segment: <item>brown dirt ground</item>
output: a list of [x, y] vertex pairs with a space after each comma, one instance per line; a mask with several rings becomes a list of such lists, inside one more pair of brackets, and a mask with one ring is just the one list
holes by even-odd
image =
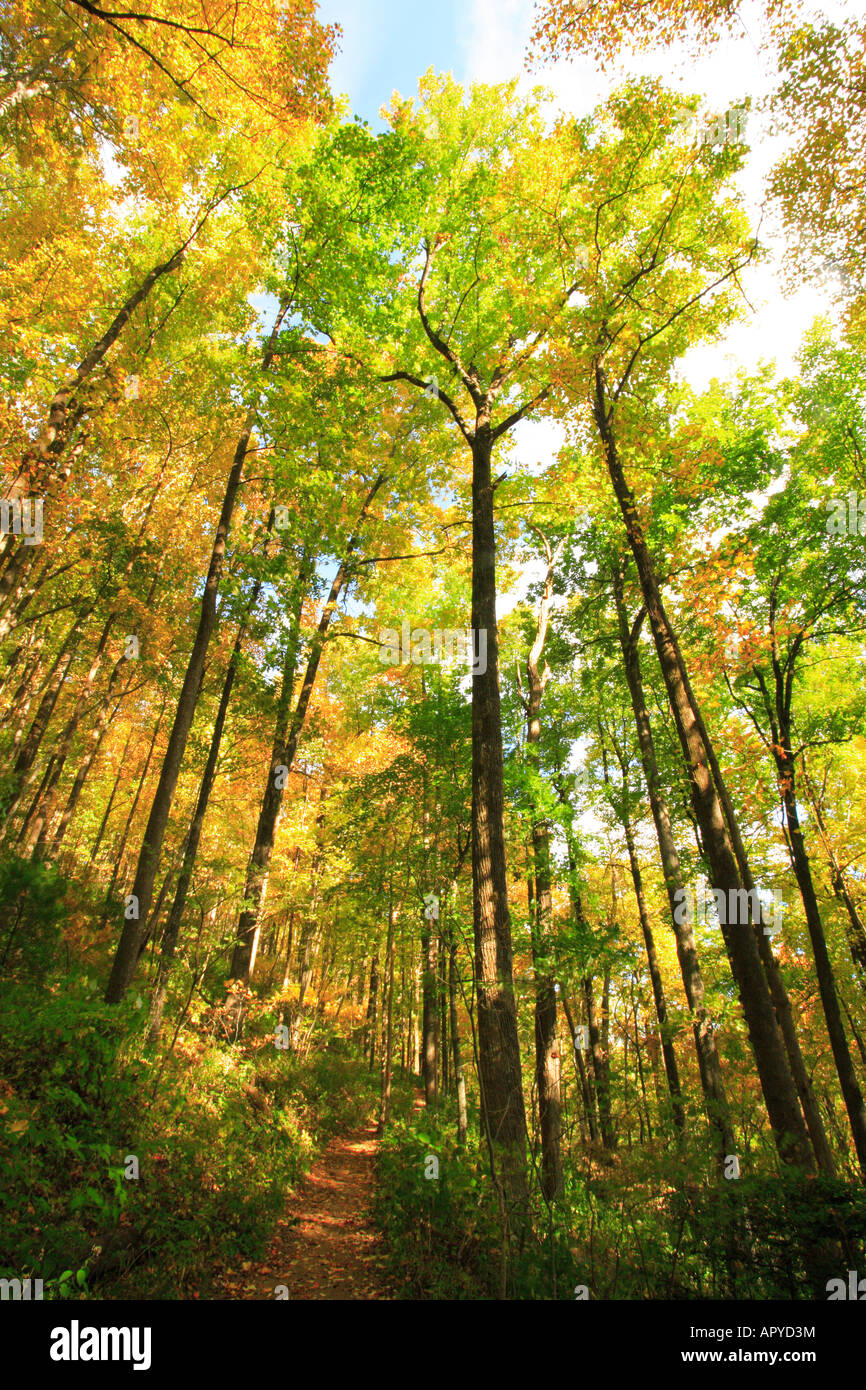
[[368, 1213], [373, 1191], [373, 1159], [377, 1146], [375, 1121], [368, 1122], [362, 1129], [333, 1138], [287, 1204], [286, 1218], [299, 1218], [297, 1225], [281, 1219], [263, 1262], [246, 1262], [222, 1281], [218, 1297], [259, 1301], [274, 1300], [276, 1285], [286, 1285], [290, 1300], [376, 1300], [393, 1298], [381, 1261], [380, 1240]]

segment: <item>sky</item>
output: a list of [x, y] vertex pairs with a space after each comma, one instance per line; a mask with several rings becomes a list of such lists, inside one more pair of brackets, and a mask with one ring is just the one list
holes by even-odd
[[[352, 112], [367, 120], [374, 129], [386, 128], [378, 113], [396, 90], [404, 97], [417, 97], [417, 79], [429, 68], [452, 73], [457, 82], [504, 82], [518, 76], [524, 91], [541, 84], [554, 93], [554, 108], [576, 115], [586, 115], [629, 74], [655, 75], [685, 95], [699, 94], [706, 111], [723, 112], [751, 97], [753, 107], [773, 89], [775, 76], [771, 55], [761, 51], [761, 10], [757, 0], [744, 0], [737, 32], [697, 57], [683, 46], [642, 54], [625, 51], [622, 60], [606, 76], [587, 58], [545, 65], [527, 73], [525, 63], [534, 10], [532, 0], [337, 0], [319, 0], [320, 19], [341, 24], [344, 36], [331, 70], [331, 91], [347, 97]], [[765, 195], [765, 178], [785, 147], [785, 138], [767, 129], [769, 119], [750, 115], [746, 138], [751, 150], [738, 179], [745, 205], [771, 253], [770, 262], [747, 268], [742, 279], [750, 307], [742, 321], [730, 327], [720, 342], [692, 347], [681, 361], [680, 374], [697, 392], [705, 389], [713, 378], [732, 379], [739, 370], [753, 371], [764, 361], [774, 361], [780, 375], [796, 371], [796, 355], [807, 330], [818, 314], [837, 315], [832, 276], [791, 291], [784, 282], [785, 239]], [[512, 434], [510, 468], [547, 467], [562, 436], [555, 422], [523, 421]], [[501, 617], [520, 601], [535, 571], [531, 565], [516, 588], [498, 597], [497, 614]], [[813, 12], [838, 19], [854, 12], [851, 3], [826, 0]]]
[[[745, 0], [737, 33], [696, 58], [683, 47], [646, 54], [628, 54], [606, 77], [587, 59], [546, 65], [527, 74], [524, 63], [535, 9], [530, 0], [434, 0], [422, 4], [404, 0], [321, 0], [320, 18], [343, 26], [342, 48], [331, 68], [332, 91], [348, 96], [352, 111], [378, 129], [385, 128], [378, 112], [396, 90], [404, 97], [416, 96], [418, 77], [429, 68], [451, 72], [458, 82], [503, 82], [519, 75], [525, 90], [539, 83], [554, 92], [556, 107], [573, 114], [586, 114], [629, 73], [654, 74], [685, 93], [701, 94], [708, 110], [724, 111], [750, 96], [755, 103], [770, 92], [774, 76], [770, 56], [760, 51], [760, 4]], [[762, 360], [776, 360], [782, 372], [793, 370], [801, 338], [817, 314], [834, 311], [832, 280], [789, 292], [781, 275], [784, 244], [770, 207], [763, 208], [762, 238], [776, 253], [774, 263], [752, 269], [744, 281], [754, 311], [729, 331], [723, 343], [691, 349], [682, 374], [698, 390], [716, 376], [729, 377], [741, 366], [751, 370]], [[752, 116], [746, 135], [752, 150], [739, 181], [749, 211], [755, 220], [761, 215], [766, 174], [784, 147], [784, 137], [770, 135]], [[852, 4], [832, 1], [820, 5], [820, 13], [836, 18], [853, 12]]]

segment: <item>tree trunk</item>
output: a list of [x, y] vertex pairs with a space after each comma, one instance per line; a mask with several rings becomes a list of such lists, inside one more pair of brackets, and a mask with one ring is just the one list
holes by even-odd
[[[106, 1003], [121, 1003], [136, 970], [144, 924], [148, 919], [157, 869], [185, 748], [199, 696], [207, 652], [217, 621], [217, 596], [223, 569], [228, 536], [244, 465], [256, 417], [256, 407], [248, 409], [228, 477], [202, 599], [198, 626], [177, 705], [175, 717], [143, 840], [132, 890], [138, 904], [138, 918], [125, 919], [105, 995]], [[288, 301], [283, 301], [263, 355], [262, 372], [268, 371], [275, 352], [279, 327], [288, 309]]]
[[114, 858], [114, 867], [110, 884], [106, 896], [106, 904], [100, 927], [106, 924], [110, 907], [110, 900], [121, 872], [128, 837], [146, 781], [166, 707], [166, 701], [164, 698], [149, 746], [144, 768], [138, 781], [133, 799], [125, 824], [119, 845]]
[[[291, 697], [299, 641], [291, 642], [284, 673], [284, 680], [272, 755], [288, 771], [278, 777], [273, 760], [262, 801], [255, 841], [247, 872], [244, 900], [252, 904], [239, 915], [235, 946], [231, 966], [231, 978], [246, 982], [251, 978], [260, 916], [266, 893], [269, 867], [277, 821], [282, 803], [282, 793], [293, 766], [316, 678], [327, 633], [340, 595], [349, 576], [349, 558], [358, 544], [357, 529], [347, 543], [345, 556], [339, 566], [312, 642], [303, 682], [288, 731], [284, 721]], [[370, 489], [358, 517], [357, 528], [365, 521], [376, 495], [386, 480], [381, 474]], [[302, 601], [307, 572], [306, 561], [302, 564], [298, 603]]]
[[378, 982], [378, 954], [374, 953], [371, 964], [370, 977], [370, 983], [364, 1031], [364, 1053], [369, 1048], [370, 1056], [369, 1065], [371, 1072], [375, 1064], [376, 1044], [376, 1025]]
[[576, 1072], [591, 1143], [596, 1144], [600, 1142], [597, 1111], [594, 1094], [590, 1086], [583, 1058], [584, 1047], [578, 1045], [578, 1033], [564, 987], [560, 983], [560, 998], [571, 1038]]
[[621, 571], [615, 565], [613, 575], [620, 639], [644, 773], [670, 907], [678, 959], [687, 1001], [692, 1014], [695, 1045], [707, 1117], [716, 1138], [719, 1163], [723, 1167], [725, 1157], [736, 1152], [736, 1145], [715, 1037], [715, 1026], [706, 1008], [704, 984], [692, 924], [678, 909], [683, 900], [683, 879], [668, 807], [663, 794], [650, 721], [644, 693], [637, 640], [644, 611], [629, 630], [624, 604]]
[[815, 965], [817, 980], [829, 1038], [850, 1124], [861, 1172], [866, 1176], [866, 1109], [846, 1037], [832, 966], [828, 952], [809, 860], [799, 820], [796, 795], [794, 758], [790, 746], [789, 731], [783, 726], [780, 740], [773, 749], [785, 809], [787, 837], [793, 866], [803, 904]]
[[40, 808], [45, 808], [36, 849], [46, 838], [49, 822], [53, 815], [53, 802], [52, 793], [61, 775], [70, 749], [99, 672], [115, 617], [112, 611], [104, 624], [87, 675], [77, 691], [72, 710], [52, 752], [53, 761], [50, 773], [28, 813], [20, 833], [20, 837], [26, 836], [29, 824], [39, 813]]
[[846, 936], [852, 961], [866, 983], [866, 929], [830, 841], [818, 796], [814, 788], [805, 763], [805, 752], [801, 756], [803, 767], [803, 779], [829, 865], [831, 885], [835, 896], [843, 905], [847, 915], [845, 924]]
[[130, 726], [122, 753], [118, 764], [118, 768], [111, 791], [89, 858], [88, 867], [92, 867], [96, 859], [105, 833], [112, 808], [121, 780], [126, 775], [126, 758], [132, 738], [134, 727]]
[[437, 995], [438, 1017], [438, 1056], [441, 1078], [441, 1093], [446, 1097], [450, 1089], [449, 1068], [448, 1012], [447, 953], [443, 929], [440, 923], [437, 935]]
[[[535, 1073], [542, 1155], [541, 1183], [543, 1195], [550, 1203], [562, 1194], [560, 1061], [557, 1037], [557, 1006], [553, 957], [550, 851], [550, 831], [548, 821], [543, 815], [536, 789], [536, 804], [533, 809], [532, 836], [535, 887], [534, 910], [530, 910], [532, 955], [535, 990], [534, 1015], [535, 1054]], [[541, 777], [539, 750], [541, 732], [540, 709], [550, 669], [540, 664], [546, 638], [553, 587], [555, 557], [544, 537], [547, 558], [547, 568], [537, 615], [535, 636], [527, 658], [528, 698], [526, 703], [527, 725], [526, 761], [538, 785]]]
[[425, 1096], [425, 1104], [428, 1109], [435, 1109], [438, 1104], [438, 1079], [439, 1023], [437, 993], [437, 941], [430, 922], [422, 913], [421, 941], [422, 959], [422, 1062]]
[[[769, 986], [775, 1014], [781, 1031], [812, 1147], [820, 1170], [830, 1175], [835, 1173], [835, 1164], [821, 1116], [817, 1098], [799, 1046], [790, 1002], [779, 965], [773, 953], [769, 937], [763, 930], [757, 930], [757, 938], [760, 956]], [[710, 765], [719, 795], [743, 883], [750, 893], [754, 891], [754, 883], [728, 792], [721, 775], [712, 745], [708, 745]]]
[[592, 975], [585, 975], [583, 981], [583, 987], [596, 1096], [603, 1147], [611, 1151], [616, 1148], [616, 1137], [612, 1122], [610, 1095], [610, 1073], [606, 1047], [603, 1043], [598, 1024]]
[[[722, 890], [728, 903], [732, 892], [739, 894], [743, 885], [710, 766], [707, 747], [697, 720], [698, 710], [675, 635], [662, 602], [651, 555], [637, 513], [633, 494], [625, 479], [614, 438], [613, 409], [608, 407], [603, 369], [597, 363], [595, 413], [611, 482], [620, 507], [637, 569], [662, 672], [690, 780], [693, 805], [711, 870], [713, 885]], [[781, 1162], [813, 1172], [813, 1157], [789, 1063], [765, 978], [751, 915], [744, 923], [728, 924], [727, 918], [721, 930], [741, 1000], [769, 1118]], [[757, 930], [761, 933], [763, 924], [758, 913]]]
[[80, 625], [92, 609], [92, 605], [87, 614], [80, 614], [66, 636], [52, 666], [37, 709], [27, 734], [15, 759], [12, 770], [18, 781], [17, 789], [4, 814], [5, 821], [4, 835], [8, 836], [13, 816], [22, 800], [28, 784], [28, 778], [80, 641]]
[[377, 1129], [378, 1136], [384, 1135], [390, 1114], [392, 1072], [394, 959], [394, 922], [395, 916], [393, 900], [393, 875], [389, 880], [389, 908], [385, 955], [385, 991], [384, 1010], [385, 1016], [384, 1039], [384, 1049], [381, 1068], [381, 1081], [380, 1104]]
[[665, 1071], [675, 1129], [681, 1134], [685, 1128], [685, 1117], [682, 1101], [682, 1093], [677, 1063], [668, 1024], [666, 998], [654, 939], [643, 890], [643, 884], [630, 822], [626, 814], [624, 828], [634, 889], [645, 946], [651, 981], [653, 996], [658, 1023]]
[[453, 1067], [457, 1104], [457, 1126], [458, 1144], [462, 1149], [466, 1143], [468, 1128], [465, 1079], [462, 1061], [457, 1002], [457, 942], [453, 929], [450, 934], [448, 987]]
[[248, 621], [258, 599], [262, 583], [257, 582], [238, 631], [226, 671], [206, 762], [202, 776], [196, 805], [187, 835], [179, 877], [162, 944], [160, 963], [153, 989], [147, 1042], [154, 1045], [159, 1044], [168, 980], [177, 946], [189, 887], [192, 877], [211, 793], [214, 784], [225, 722], [238, 667]]
[[119, 703], [112, 706], [112, 699], [117, 681], [127, 664], [125, 653], [118, 660], [113, 668], [95, 721], [88, 735], [85, 751], [76, 773], [63, 810], [51, 840], [49, 857], [56, 858], [59, 852], [87, 779], [95, 761], [110, 722], [116, 712], [125, 695], [121, 694]]
[[473, 914], [475, 947], [479, 1072], [483, 1124], [505, 1201], [522, 1213], [526, 1199], [526, 1125], [514, 989], [510, 916], [508, 907], [503, 815], [503, 763], [496, 608], [495, 541], [491, 464], [492, 438], [489, 420], [479, 415], [472, 441], [473, 473], [472, 630], [479, 645], [484, 632], [486, 643], [486, 670], [472, 674], [472, 826]]
[[235, 945], [230, 968], [230, 977], [248, 984], [253, 972], [260, 919], [266, 897], [270, 863], [277, 825], [297, 743], [297, 735], [293, 747], [287, 746], [289, 719], [300, 647], [300, 626], [303, 601], [313, 568], [309, 557], [305, 551], [293, 596], [290, 631], [284, 661], [269, 768], [261, 801], [254, 844], [248, 864], [243, 901], [248, 904], [239, 915]]

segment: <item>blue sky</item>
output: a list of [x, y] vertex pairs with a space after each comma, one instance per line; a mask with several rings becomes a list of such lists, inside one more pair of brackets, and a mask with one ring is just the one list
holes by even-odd
[[[523, 89], [544, 84], [552, 90], [556, 109], [585, 115], [629, 74], [653, 74], [684, 93], [700, 93], [705, 108], [719, 113], [749, 97], [756, 103], [775, 85], [769, 56], [761, 51], [761, 0], [742, 0], [738, 30], [709, 51], [695, 53], [680, 46], [643, 54], [625, 52], [608, 75], [587, 59], [551, 65], [528, 74], [523, 67], [535, 8], [529, 0], [320, 0], [319, 17], [343, 25], [342, 49], [331, 68], [332, 91], [349, 96], [352, 111], [381, 129], [378, 112], [396, 89], [405, 97], [416, 97], [418, 79], [431, 65], [438, 71], [451, 71], [459, 82], [502, 82], [520, 75]], [[750, 118], [750, 157], [738, 180], [744, 202], [755, 223], [763, 216], [762, 236], [774, 252], [772, 263], [750, 268], [744, 279], [752, 310], [728, 331], [724, 342], [692, 348], [683, 364], [683, 374], [698, 391], [714, 376], [730, 377], [740, 368], [755, 369], [761, 360], [775, 360], [783, 372], [791, 370], [804, 333], [817, 313], [833, 312], [832, 284], [801, 284], [793, 293], [783, 274], [784, 241], [766, 204], [766, 176], [785, 144]], [[861, 0], [806, 0], [807, 7], [836, 18], [853, 12]]]
[[389, 101], [392, 92], [397, 89], [405, 98], [416, 94], [418, 77], [432, 65], [439, 71], [453, 71], [456, 80], [466, 79], [465, 49], [460, 40], [460, 21], [467, 7], [458, 0], [439, 0], [427, 5], [415, 0], [327, 0], [318, 7], [321, 20], [341, 23], [344, 33], [341, 51], [331, 69], [331, 86], [335, 94], [346, 93], [351, 99], [353, 112], [365, 118], [374, 128], [381, 128], [378, 109]]

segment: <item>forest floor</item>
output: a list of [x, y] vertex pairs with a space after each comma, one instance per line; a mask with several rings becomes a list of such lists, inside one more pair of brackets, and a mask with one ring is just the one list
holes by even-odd
[[223, 1281], [223, 1287], [216, 1296], [255, 1301], [274, 1300], [276, 1286], [285, 1285], [291, 1300], [372, 1300], [393, 1298], [381, 1261], [379, 1235], [373, 1225], [369, 1211], [374, 1185], [373, 1163], [378, 1144], [374, 1119], [358, 1130], [334, 1137], [288, 1202], [286, 1210], [263, 1261], [246, 1263]]

